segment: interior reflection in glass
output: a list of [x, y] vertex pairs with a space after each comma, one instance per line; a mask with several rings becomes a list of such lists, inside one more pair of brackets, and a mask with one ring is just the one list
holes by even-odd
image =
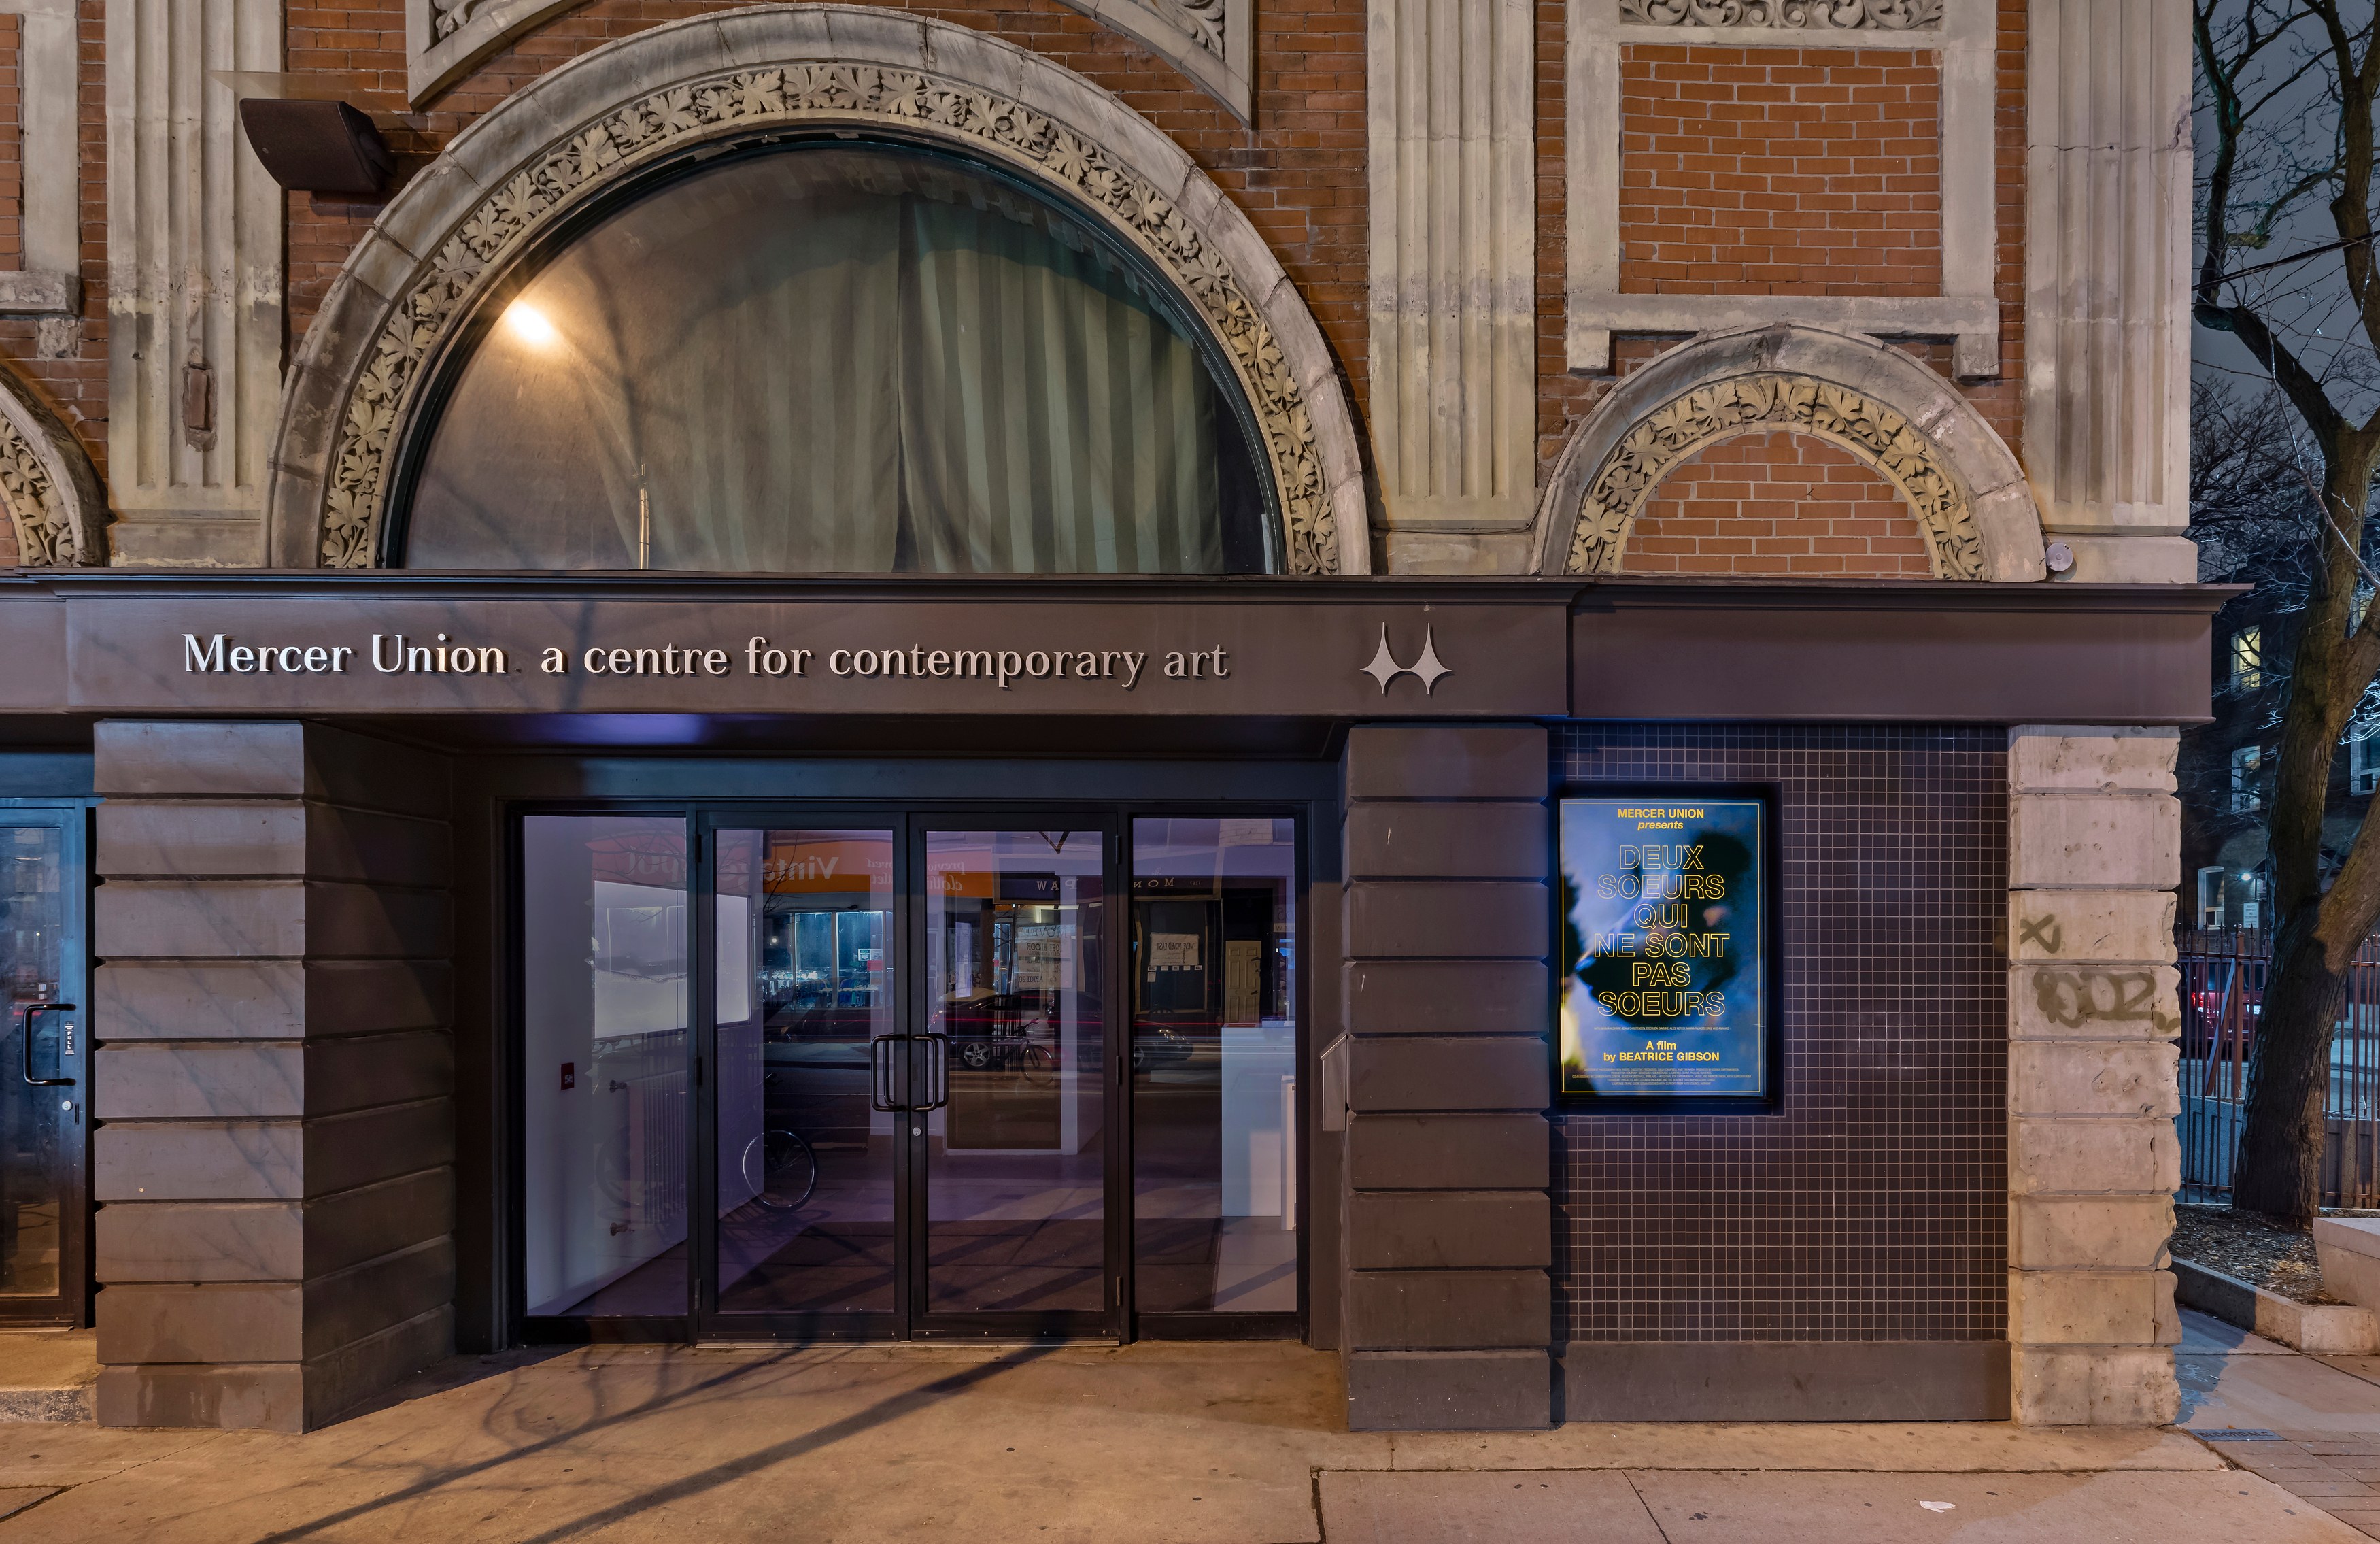
[[531, 1315], [682, 1315], [686, 1312], [687, 997], [685, 822], [681, 819], [635, 816], [531, 816], [523, 821], [524, 1259], [527, 1308]]
[[1098, 1311], [1104, 1307], [1105, 1194], [1103, 1153], [1103, 836], [1097, 830], [929, 832], [927, 842], [926, 988], [929, 1032], [947, 1038], [948, 1102], [927, 1116], [927, 1291], [935, 1311]]
[[1293, 1312], [1297, 1307], [1294, 823], [1286, 818], [1142, 819], [1133, 822], [1132, 962], [1135, 1300], [1140, 1312]]
[[718, 1276], [721, 1310], [834, 1313], [894, 1309], [894, 1115], [871, 1108], [871, 1065], [878, 1040], [894, 1032], [891, 945], [893, 847], [890, 830], [722, 830], [717, 836]]
[[724, 158], [619, 209], [566, 246], [512, 298], [459, 371], [415, 474], [399, 558], [407, 566], [476, 569], [656, 569], [824, 573], [1224, 573], [1266, 568], [1262, 494], [1224, 387], [1107, 235], [1001, 176], [939, 153], [832, 140]]

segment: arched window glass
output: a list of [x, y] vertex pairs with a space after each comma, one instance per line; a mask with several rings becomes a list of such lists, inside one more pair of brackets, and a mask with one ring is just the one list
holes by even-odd
[[390, 560], [422, 568], [732, 571], [790, 573], [1230, 573], [1268, 569], [1270, 521], [1228, 374], [1220, 376], [1170, 295], [1105, 233], [1001, 173], [912, 147], [826, 140], [722, 156], [606, 215], [565, 245], [518, 290], [452, 374], [398, 496]]

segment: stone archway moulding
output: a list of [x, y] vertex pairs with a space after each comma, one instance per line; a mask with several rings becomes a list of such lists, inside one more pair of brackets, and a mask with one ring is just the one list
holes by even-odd
[[1295, 573], [1367, 573], [1368, 532], [1354, 421], [1318, 325], [1269, 249], [1243, 214], [1168, 137], [1084, 78], [1003, 41], [946, 23], [845, 5], [785, 5], [689, 18], [607, 44], [546, 76], [480, 118], [394, 200], [349, 259], [307, 336], [283, 400], [267, 499], [270, 552], [276, 566], [365, 567], [376, 563], [394, 455], [438, 358], [516, 254], [549, 225], [656, 160], [700, 143], [783, 127], [843, 124], [899, 129], [1014, 168], [1093, 211], [1173, 281], [1221, 346], [1253, 409], [1281, 504], [1285, 565]]
[[1538, 571], [1590, 575], [1616, 573], [1634, 521], [1653, 490], [1681, 463], [1711, 444], [1742, 434], [1778, 430], [1811, 434], [1840, 445], [1891, 482], [1916, 517], [1928, 541], [1936, 578], [2024, 582], [2046, 577], [2039, 515], [2021, 466], [1997, 433], [1949, 383], [1905, 353], [1872, 339], [1791, 324], [1697, 336], [1625, 378], [1576, 429], [1557, 463], [1539, 513]]
[[103, 530], [106, 503], [96, 471], [79, 441], [58, 417], [9, 373], [0, 370], [0, 499], [13, 529], [21, 567], [54, 567], [103, 565], [107, 560]]

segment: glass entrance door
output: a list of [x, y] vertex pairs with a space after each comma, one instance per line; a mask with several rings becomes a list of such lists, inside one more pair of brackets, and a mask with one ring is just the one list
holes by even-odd
[[928, 1327], [1081, 1333], [1111, 1323], [1116, 1299], [1109, 1214], [1107, 975], [1109, 965], [1110, 834], [1099, 821], [1056, 821], [1022, 829], [919, 823], [924, 906], [920, 1018], [935, 1078], [930, 1108], [913, 1129], [921, 1173], [919, 1308]]
[[714, 1220], [713, 1310], [723, 1321], [761, 1322], [814, 1335], [887, 1334], [906, 1308], [898, 1234], [907, 1216], [900, 1188], [908, 1170], [901, 1108], [909, 1087], [895, 962], [897, 829], [856, 823], [721, 828], [713, 841]]
[[0, 1322], [79, 1322], [85, 1293], [85, 1174], [88, 1043], [81, 1009], [84, 918], [81, 894], [83, 813], [79, 808], [52, 811], [0, 810], [0, 979], [6, 991], [6, 1020], [0, 1023]]
[[1117, 1142], [1110, 1128], [1108, 899], [1118, 857], [1112, 821], [1077, 818], [1035, 821], [944, 821], [907, 813], [831, 819], [808, 811], [786, 821], [720, 818], [709, 832], [710, 872], [710, 1204], [705, 1207], [710, 1278], [699, 1306], [706, 1333], [832, 1338], [936, 1334], [1094, 1334], [1112, 1332], [1119, 1309], [1114, 1270], [1122, 1241], [1108, 1199]]
[[[530, 1119], [532, 1153], [577, 1154], [586, 1259], [531, 1302], [531, 1314], [629, 1317], [690, 1310], [697, 1337], [740, 1339], [1275, 1334], [1300, 1313], [1296, 821], [1285, 815], [1148, 814], [1119, 807], [956, 813], [820, 806], [629, 815], [529, 817], [523, 872], [549, 912], [554, 985], [528, 971], [530, 1094], [561, 1110], [596, 1092], [584, 1129]], [[674, 930], [682, 895], [691, 900], [692, 936]], [[698, 854], [688, 890], [681, 832]], [[705, 962], [678, 994], [684, 959]], [[616, 1190], [643, 1208], [602, 1204]]]

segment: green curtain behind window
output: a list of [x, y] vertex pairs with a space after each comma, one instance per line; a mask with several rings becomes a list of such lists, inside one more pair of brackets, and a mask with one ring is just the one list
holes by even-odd
[[416, 478], [403, 561], [420, 567], [619, 568], [783, 572], [1212, 573], [1225, 569], [1227, 479], [1219, 469], [1219, 430], [1235, 435], [1198, 352], [1149, 303], [1135, 274], [1063, 213], [965, 164], [885, 148], [836, 146], [740, 159], [674, 184], [610, 217], [564, 251], [516, 296], [460, 373]]

